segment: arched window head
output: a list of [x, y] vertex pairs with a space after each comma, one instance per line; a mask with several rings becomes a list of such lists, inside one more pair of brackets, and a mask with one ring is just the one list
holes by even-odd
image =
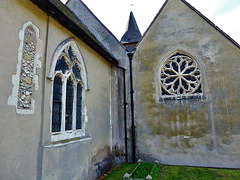
[[202, 81], [201, 70], [199, 65], [197, 61], [190, 55], [184, 52], [180, 51], [177, 51], [169, 56], [162, 64], [161, 69], [159, 72], [159, 80], [160, 96], [161, 98], [174, 97], [178, 97], [197, 96], [202, 95]]
[[83, 58], [81, 54], [78, 46], [75, 42], [73, 38], [69, 38], [64, 41], [57, 47], [53, 56], [48, 77], [51, 80], [55, 79], [54, 78], [55, 74], [59, 73], [66, 74], [72, 72], [74, 73], [74, 75], [77, 79], [81, 79], [83, 86], [84, 90], [89, 90], [87, 71], [87, 70], [84, 59]]
[[88, 91], [87, 72], [86, 67], [77, 45], [71, 38], [61, 43], [54, 54], [49, 75], [49, 79], [53, 80], [52, 112], [51, 135], [52, 141], [54, 141], [66, 139], [83, 136], [85, 135], [85, 124], [87, 120], [85, 100], [85, 93], [87, 89]]

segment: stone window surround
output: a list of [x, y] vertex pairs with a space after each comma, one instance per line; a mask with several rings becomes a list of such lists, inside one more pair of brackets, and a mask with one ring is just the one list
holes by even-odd
[[[189, 53], [189, 51], [182, 47], [178, 47], [173, 50], [168, 51], [161, 59], [158, 64], [155, 70], [154, 71], [153, 86], [156, 90], [156, 92], [153, 96], [157, 104], [158, 102], [162, 100], [173, 99], [179, 100], [183, 99], [196, 98], [205, 98], [204, 94], [204, 87], [205, 83], [204, 79], [205, 79], [204, 73], [204, 68], [202, 68], [204, 65], [201, 60], [200, 60], [192, 55], [192, 53]], [[165, 96], [167, 95], [162, 95], [161, 88], [160, 76], [162, 68], [167, 60], [176, 53], [186, 54], [188, 56], [195, 60], [198, 65], [201, 72], [202, 80], [201, 79], [202, 93], [200, 94], [180, 95], [171, 95]]]
[[32, 81], [35, 86], [35, 90], [39, 90], [38, 77], [38, 75], [36, 73], [36, 68], [41, 68], [41, 62], [39, 59], [42, 55], [41, 49], [42, 47], [42, 42], [39, 38], [39, 29], [30, 21], [28, 21], [28, 22], [24, 24], [22, 29], [20, 30], [19, 34], [20, 44], [18, 50], [18, 57], [17, 70], [16, 75], [13, 75], [12, 78], [13, 87], [12, 90], [12, 94], [9, 96], [8, 101], [8, 105], [11, 105], [16, 106], [16, 113], [19, 114], [34, 114], [35, 108], [35, 101], [33, 97], [31, 97], [31, 104], [30, 108], [22, 109], [23, 108], [18, 108], [18, 102], [19, 98], [18, 97], [19, 89], [19, 85], [21, 73], [22, 64], [24, 47], [25, 35], [26, 34], [24, 34], [27, 27], [31, 26], [34, 30], [36, 34], [36, 53], [33, 60], [33, 81]]
[[[86, 93], [89, 89], [88, 82], [87, 71], [85, 63], [80, 51], [80, 49], [76, 42], [75, 43], [74, 38], [68, 38], [59, 45], [56, 49], [53, 56], [48, 77], [48, 79], [52, 81], [52, 88], [50, 101], [51, 105], [51, 109], [50, 118], [51, 119], [50, 124], [51, 141], [57, 141], [74, 138], [77, 137], [81, 137], [85, 136], [85, 127], [86, 123], [88, 120], [87, 112], [87, 108], [85, 102]], [[82, 128], [76, 130], [74, 123], [76, 122], [76, 118], [73, 118], [73, 125], [72, 130], [66, 131], [65, 130], [65, 118], [62, 118], [66, 116], [65, 115], [66, 102], [66, 98], [61, 98], [63, 99], [62, 104], [64, 111], [62, 111], [61, 126], [61, 131], [59, 132], [52, 132], [52, 120], [53, 88], [53, 84], [54, 78], [56, 75], [60, 75], [63, 81], [62, 92], [63, 95], [66, 95], [66, 82], [71, 73], [64, 74], [60, 71], [55, 72], [55, 68], [58, 58], [61, 54], [63, 50], [68, 47], [71, 46], [79, 62], [80, 67], [81, 71], [82, 82]], [[74, 102], [72, 103], [76, 104], [76, 90], [74, 93]], [[76, 114], [76, 107], [74, 106], [73, 110], [73, 114]]]

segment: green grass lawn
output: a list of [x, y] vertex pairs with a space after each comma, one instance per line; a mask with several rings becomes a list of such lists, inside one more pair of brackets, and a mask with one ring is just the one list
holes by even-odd
[[218, 179], [225, 180], [235, 180], [240, 179], [240, 170], [238, 169], [235, 170], [231, 169], [222, 169], [208, 168], [196, 167], [176, 166], [158, 165], [158, 164], [146, 162], [143, 162], [142, 164], [138, 166], [136, 170], [133, 172], [134, 168], [138, 165], [136, 164], [124, 164], [116, 167], [110, 172], [100, 179], [103, 180], [122, 180], [124, 175], [124, 174], [128, 173], [129, 175], [132, 171], [132, 174], [131, 178], [140, 178], [144, 179], [149, 174], [152, 176], [153, 180], [163, 179], [166, 180], [201, 180], [213, 180], [211, 179], [218, 180]]
[[122, 180], [124, 175], [125, 175], [128, 171], [129, 173], [133, 171], [133, 170], [136, 166], [136, 164], [124, 164], [117, 166], [113, 169], [107, 174], [103, 177], [99, 179], [102, 180]]

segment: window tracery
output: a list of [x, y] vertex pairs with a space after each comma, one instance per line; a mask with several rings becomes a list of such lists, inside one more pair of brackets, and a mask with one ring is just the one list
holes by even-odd
[[86, 135], [85, 134], [85, 123], [87, 119], [86, 113], [85, 100], [85, 90], [86, 78], [86, 70], [79, 58], [75, 53], [79, 53], [73, 41], [70, 41], [63, 46], [58, 54], [57, 59], [55, 62], [53, 81], [53, 88], [52, 111], [52, 124], [51, 122], [52, 139], [53, 141], [82, 136]]
[[161, 95], [162, 97], [181, 96], [187, 96], [202, 95], [202, 85], [201, 87], [202, 80], [200, 67], [196, 60], [190, 56], [183, 53], [177, 52], [165, 61], [161, 69], [160, 76]]

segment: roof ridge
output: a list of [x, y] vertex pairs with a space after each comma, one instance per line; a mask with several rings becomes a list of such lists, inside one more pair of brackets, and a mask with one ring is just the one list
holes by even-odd
[[181, 0], [181, 1], [196, 13], [201, 17], [213, 27], [223, 35], [229, 40], [236, 46], [240, 49], [240, 45], [232, 38], [220, 28], [216, 25], [209, 19], [199, 11], [195, 8], [189, 3], [185, 0]]
[[[217, 26], [209, 19], [205, 16], [199, 11], [195, 8], [189, 3], [185, 0], [179, 0], [182, 2], [201, 17], [214, 28], [230, 41], [237, 47], [240, 49], [240, 45], [232, 38], [226, 33]], [[165, 8], [166, 4], [171, 0], [166, 0], [164, 4], [162, 6], [159, 11], [156, 15], [153, 20], [150, 24], [149, 26], [144, 33], [142, 37], [137, 44], [135, 48], [137, 47], [145, 36], [156, 20], [159, 15], [160, 15], [162, 11]]]
[[157, 18], [160, 14], [168, 2], [170, 0], [166, 0], [158, 12], [155, 16], [154, 18], [151, 22], [147, 29], [146, 29], [138, 43], [137, 43], [135, 48], [138, 46], [147, 33], [156, 20]]

